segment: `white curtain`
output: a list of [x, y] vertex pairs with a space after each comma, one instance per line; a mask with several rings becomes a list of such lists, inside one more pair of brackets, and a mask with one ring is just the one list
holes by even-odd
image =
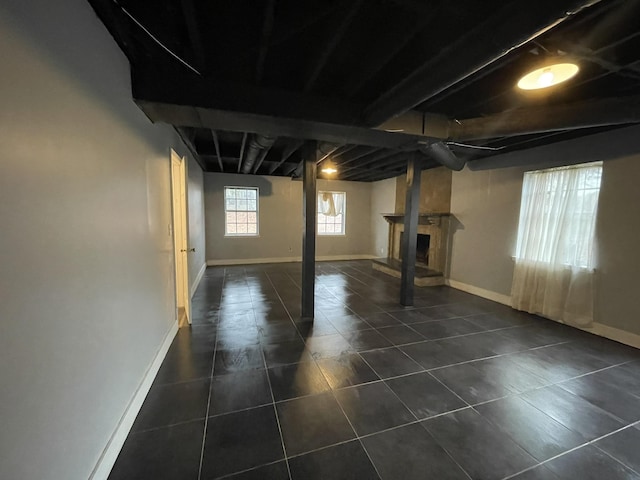
[[594, 238], [596, 215], [602, 167], [601, 162], [576, 166], [525, 173], [512, 292], [512, 303], [514, 308], [537, 314], [559, 321], [586, 327], [593, 322], [594, 261]]
[[344, 193], [340, 192], [319, 192], [318, 199], [318, 212], [326, 216], [334, 217], [343, 213], [344, 205]]

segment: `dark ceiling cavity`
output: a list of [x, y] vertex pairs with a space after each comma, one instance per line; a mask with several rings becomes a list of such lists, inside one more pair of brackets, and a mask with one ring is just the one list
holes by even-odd
[[[402, 174], [413, 151], [425, 155], [421, 167], [480, 168], [493, 156], [640, 123], [640, 29], [640, 0], [487, 0], [481, 3], [473, 0], [380, 0], [343, 2], [339, 0], [222, 0], [214, 2], [202, 0], [88, 0], [131, 63], [133, 99], [152, 121], [173, 124], [206, 171], [266, 175], [301, 176], [303, 144], [307, 140], [319, 141], [319, 163], [329, 159], [338, 168], [338, 180], [375, 181]], [[527, 93], [514, 87], [521, 75], [554, 56], [579, 63], [580, 73], [566, 84]]]

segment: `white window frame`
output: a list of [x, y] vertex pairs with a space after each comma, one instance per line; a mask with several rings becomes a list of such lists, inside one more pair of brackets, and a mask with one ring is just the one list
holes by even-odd
[[[326, 193], [335, 194], [339, 194], [343, 196], [343, 206], [341, 228], [342, 231], [340, 233], [330, 232], [320, 232], [320, 228], [319, 228], [321, 224], [320, 219], [321, 214], [318, 210], [317, 214], [316, 225], [317, 236], [337, 236], [342, 237], [346, 235], [346, 211], [347, 197], [346, 192], [342, 191], [330, 191], [324, 190], [322, 191], [318, 191], [317, 195], [316, 202], [319, 202], [320, 196]], [[326, 225], [328, 224], [326, 221], [322, 223]]]
[[[260, 196], [258, 187], [246, 186], [225, 186], [223, 191], [224, 213], [224, 219], [225, 237], [259, 237], [259, 204]], [[237, 210], [227, 208], [227, 191], [232, 189], [236, 190], [255, 191], [256, 197], [256, 207], [255, 211], [256, 217], [256, 233], [229, 233], [229, 223], [227, 217], [229, 213], [236, 213], [240, 212], [253, 213], [254, 210]], [[235, 225], [239, 225], [236, 221]]]

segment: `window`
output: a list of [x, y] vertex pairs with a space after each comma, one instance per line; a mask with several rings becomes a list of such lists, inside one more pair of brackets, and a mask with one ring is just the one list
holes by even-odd
[[345, 192], [336, 192], [320, 191], [318, 194], [318, 208], [317, 225], [318, 235], [345, 235], [345, 219], [346, 197]]
[[595, 223], [602, 169], [602, 162], [585, 164], [524, 173], [524, 178], [516, 254], [516, 259], [543, 263], [592, 269], [594, 267], [593, 254]]
[[259, 192], [257, 187], [224, 187], [225, 207], [225, 236], [258, 236], [258, 204]]

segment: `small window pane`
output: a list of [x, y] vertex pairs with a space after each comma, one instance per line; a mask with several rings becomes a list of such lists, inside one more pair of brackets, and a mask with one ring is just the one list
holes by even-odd
[[227, 233], [233, 233], [233, 234], [237, 233], [236, 224], [228, 224], [227, 227]]
[[242, 223], [238, 224], [237, 225], [237, 233], [241, 234], [246, 233], [248, 233], [247, 225], [245, 224], [240, 224]]
[[226, 215], [226, 220], [227, 224], [232, 223], [236, 223], [236, 213], [234, 212], [228, 212]]
[[254, 187], [225, 187], [225, 235], [254, 236], [258, 235], [258, 198], [259, 200], [258, 188]]
[[256, 224], [257, 222], [257, 214], [254, 210], [254, 212], [250, 212], [247, 214], [248, 222]]
[[235, 210], [236, 208], [236, 200], [234, 199], [227, 199], [226, 202], [226, 209], [229, 210]]
[[248, 224], [247, 229], [248, 233], [252, 234], [256, 234], [257, 232], [257, 225], [255, 224]]

